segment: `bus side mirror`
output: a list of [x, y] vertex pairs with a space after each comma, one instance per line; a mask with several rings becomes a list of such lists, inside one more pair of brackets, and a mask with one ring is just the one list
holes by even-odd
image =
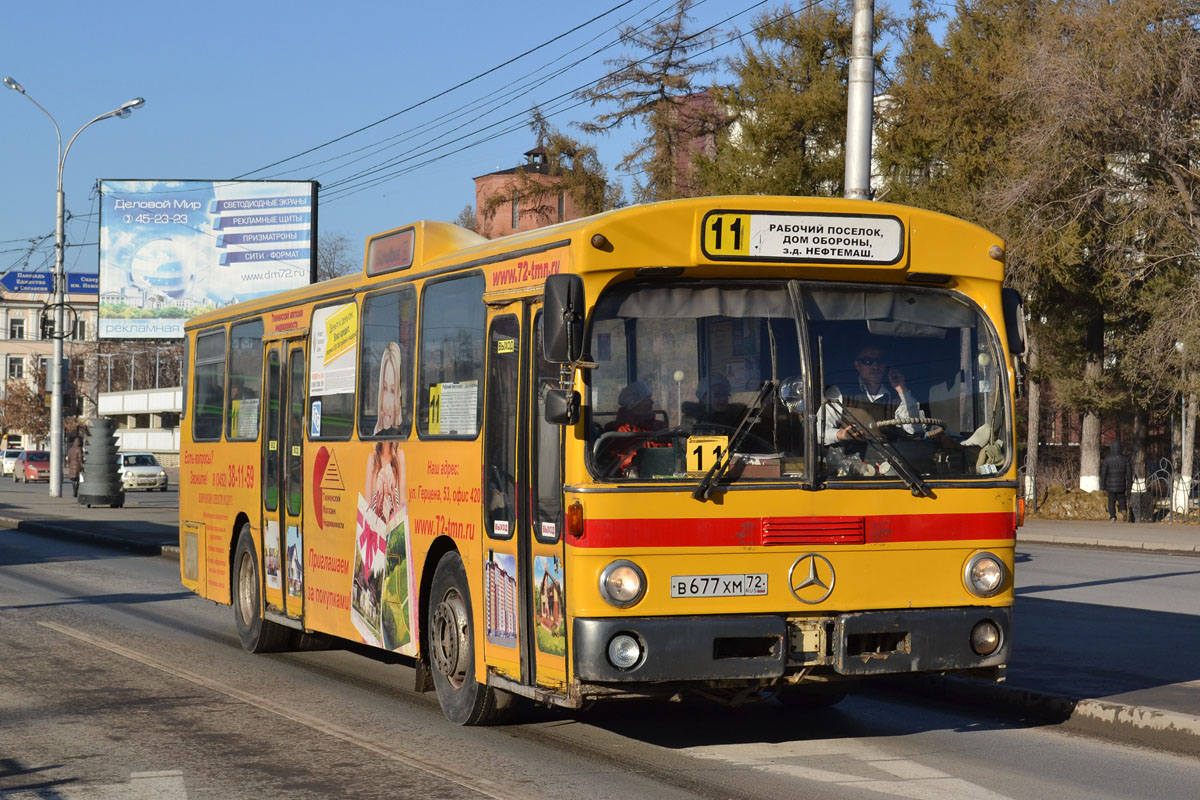
[[573, 425], [579, 420], [580, 396], [578, 392], [559, 389], [551, 389], [546, 392], [544, 399], [544, 417], [546, 422], [559, 425]]
[[1012, 356], [1022, 356], [1026, 351], [1026, 330], [1022, 299], [1020, 294], [1016, 289], [1005, 287], [1002, 291], [1002, 304], [1008, 348]]
[[583, 350], [583, 329], [585, 300], [582, 278], [573, 274], [560, 274], [547, 277], [545, 288], [545, 303], [543, 333], [543, 350], [548, 361], [561, 364], [577, 362], [581, 357]]

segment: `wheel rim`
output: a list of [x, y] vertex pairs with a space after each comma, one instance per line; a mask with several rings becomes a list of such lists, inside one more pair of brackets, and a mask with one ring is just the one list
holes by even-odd
[[461, 595], [455, 590], [450, 590], [433, 611], [431, 622], [431, 661], [436, 672], [444, 676], [455, 689], [461, 688], [466, 678], [466, 665], [469, 660], [470, 646], [468, 636], [466, 607]]
[[249, 625], [257, 614], [256, 589], [254, 578], [254, 566], [249, 553], [243, 552], [238, 567], [238, 609], [240, 617], [245, 624]]

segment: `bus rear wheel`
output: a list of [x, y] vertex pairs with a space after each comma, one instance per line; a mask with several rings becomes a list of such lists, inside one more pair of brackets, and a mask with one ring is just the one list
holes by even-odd
[[281, 649], [288, 640], [290, 629], [263, 618], [261, 610], [259, 562], [248, 522], [242, 526], [234, 559], [234, 589], [233, 606], [236, 625], [243, 648], [250, 653], [273, 652]]
[[458, 725], [489, 725], [500, 721], [511, 699], [508, 694], [477, 682], [475, 676], [474, 625], [465, 571], [461, 558], [457, 553], [451, 551], [438, 562], [432, 581], [428, 615], [429, 657], [433, 682], [442, 710], [448, 719]]

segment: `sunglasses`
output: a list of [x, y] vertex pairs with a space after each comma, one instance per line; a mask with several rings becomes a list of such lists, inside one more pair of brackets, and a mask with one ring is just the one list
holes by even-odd
[[866, 366], [883, 365], [885, 362], [880, 358], [865, 357], [856, 359], [856, 363]]

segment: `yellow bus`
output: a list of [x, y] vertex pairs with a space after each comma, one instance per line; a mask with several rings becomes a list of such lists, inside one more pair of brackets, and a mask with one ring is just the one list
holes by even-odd
[[251, 653], [295, 647], [314, 634], [353, 640], [412, 659], [418, 690], [434, 690], [447, 717], [460, 725], [495, 723], [516, 697], [566, 707], [617, 695], [670, 696], [689, 691], [732, 702], [769, 698], [808, 704], [836, 702], [856, 681], [897, 673], [962, 672], [999, 677], [1010, 654], [1013, 552], [1019, 518], [1012, 396], [1025, 332], [1018, 294], [1002, 287], [1004, 249], [996, 236], [958, 219], [897, 205], [830, 198], [714, 197], [635, 206], [491, 241], [451, 224], [424, 221], [368, 238], [363, 272], [208, 313], [188, 322], [180, 500], [181, 576], [186, 588], [232, 607], [242, 644]]

